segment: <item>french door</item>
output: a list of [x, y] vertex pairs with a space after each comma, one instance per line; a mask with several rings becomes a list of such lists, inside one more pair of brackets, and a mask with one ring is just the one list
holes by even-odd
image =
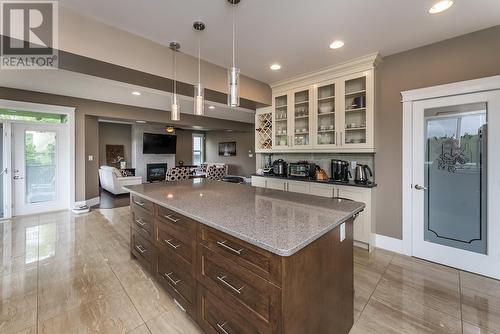
[[67, 155], [69, 144], [66, 127], [61, 125], [39, 124], [29, 124], [13, 123], [12, 128], [12, 169], [11, 173], [12, 181], [13, 216], [68, 209], [69, 205], [68, 181], [69, 177], [69, 163]]
[[417, 101], [413, 103], [413, 131], [412, 234], [412, 255], [421, 258], [491, 277], [500, 278], [500, 172], [500, 155], [497, 147], [500, 142], [500, 91], [490, 91]]

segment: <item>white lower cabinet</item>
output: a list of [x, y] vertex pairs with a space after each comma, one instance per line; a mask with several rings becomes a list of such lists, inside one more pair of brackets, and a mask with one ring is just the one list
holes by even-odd
[[338, 197], [364, 203], [366, 206], [363, 212], [360, 213], [354, 224], [354, 239], [356, 245], [372, 250], [375, 244], [375, 221], [374, 208], [376, 188], [370, 188], [349, 186], [328, 184], [323, 184], [311, 182], [286, 180], [259, 176], [252, 176], [252, 186], [307, 194], [329, 198]]

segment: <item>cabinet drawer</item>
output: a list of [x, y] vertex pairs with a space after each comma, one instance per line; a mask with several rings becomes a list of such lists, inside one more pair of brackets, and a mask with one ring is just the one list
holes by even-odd
[[196, 238], [195, 236], [191, 236], [191, 241], [186, 241], [190, 239], [179, 237], [176, 232], [160, 228], [157, 224], [156, 231], [156, 244], [160, 250], [164, 251], [169, 254], [174, 254], [179, 257], [188, 264], [190, 269], [190, 265], [194, 262], [193, 259], [195, 254]]
[[142, 198], [138, 196], [132, 194], [131, 197], [131, 201], [130, 201], [132, 209], [137, 208], [144, 210], [149, 213], [153, 213], [154, 209], [154, 204], [150, 201]]
[[206, 226], [201, 226], [201, 243], [215, 252], [220, 254], [224, 257], [232, 260], [250, 271], [279, 285], [281, 281], [281, 260], [279, 256], [258, 248], [243, 241], [218, 231]]
[[[174, 260], [176, 259], [168, 258], [162, 254], [158, 254], [157, 267], [157, 273], [165, 285], [170, 288], [169, 290], [174, 298], [180, 296], [187, 302], [189, 303], [188, 308], [192, 308], [195, 301], [196, 285], [195, 280], [191, 273], [182, 268], [184, 267]], [[182, 304], [182, 299], [178, 299], [176, 300]]]
[[221, 300], [200, 285], [198, 289], [199, 301], [199, 308], [198, 312], [199, 316], [199, 324], [206, 333], [215, 334], [259, 334], [270, 333], [270, 331], [265, 328], [261, 329], [246, 317], [239, 313], [232, 303]]
[[131, 228], [131, 251], [134, 256], [143, 264], [150, 270], [153, 268], [154, 259], [156, 251], [154, 246], [146, 239], [139, 234], [135, 229]]
[[160, 224], [164, 225], [173, 229], [184, 235], [194, 238], [195, 236], [195, 231], [196, 223], [192, 220], [188, 218], [173, 211], [158, 205], [155, 205], [155, 217]]
[[153, 216], [144, 212], [145, 211], [140, 209], [132, 207], [132, 219], [131, 226], [140, 234], [145, 238], [151, 241], [155, 239], [153, 237], [154, 233], [154, 227]]
[[242, 306], [248, 313], [261, 320], [268, 326], [275, 326], [281, 310], [280, 303], [280, 288], [244, 268], [233, 263], [221, 255], [201, 245], [199, 249], [201, 264], [199, 277], [202, 284], [213, 293], [224, 300], [230, 299]]

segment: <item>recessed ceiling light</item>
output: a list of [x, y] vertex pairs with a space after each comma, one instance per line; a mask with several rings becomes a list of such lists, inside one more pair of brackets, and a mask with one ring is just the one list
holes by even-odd
[[136, 120], [136, 124], [137, 123], [143, 124], [147, 122], [143, 120], [142, 120]]
[[209, 106], [209, 109], [213, 110], [214, 108], [215, 110], [215, 106]]
[[131, 93], [133, 94], [131, 95], [140, 96], [141, 94], [141, 93], [137, 91], [135, 91]]
[[332, 49], [338, 49], [344, 46], [344, 42], [340, 40], [339, 40], [332, 42], [329, 47]]
[[281, 65], [277, 64], [272, 64], [270, 67], [271, 70], [276, 70], [274, 71], [279, 70], [281, 69]]
[[450, 8], [454, 3], [454, 1], [452, 0], [441, 0], [443, 1], [439, 1], [432, 6], [429, 10], [430, 15], [431, 14], [435, 14], [440, 13]]

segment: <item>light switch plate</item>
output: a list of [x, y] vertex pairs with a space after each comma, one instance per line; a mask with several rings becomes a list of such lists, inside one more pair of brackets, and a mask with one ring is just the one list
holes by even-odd
[[93, 155], [88, 155], [88, 161], [93, 161]]
[[340, 242], [344, 241], [346, 237], [345, 224], [344, 222], [342, 225], [341, 223], [340, 230]]
[[351, 161], [351, 169], [355, 169], [357, 164], [357, 161]]

